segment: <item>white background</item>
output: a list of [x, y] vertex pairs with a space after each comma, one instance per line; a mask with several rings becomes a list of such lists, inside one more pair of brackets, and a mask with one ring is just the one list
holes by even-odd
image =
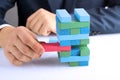
[[3, 51], [4, 50], [0, 49], [0, 80], [120, 80], [120, 34], [115, 34], [111, 35], [104, 35], [94, 36], [90, 37], [90, 44], [88, 45], [90, 49], [90, 57], [89, 66], [83, 67], [77, 66], [79, 67], [69, 67], [68, 64], [64, 63], [60, 63], [58, 59], [57, 54], [56, 52], [50, 53], [45, 53], [40, 59], [32, 61], [31, 63], [24, 64], [23, 66], [17, 67], [13, 65], [11, 65], [4, 55]]

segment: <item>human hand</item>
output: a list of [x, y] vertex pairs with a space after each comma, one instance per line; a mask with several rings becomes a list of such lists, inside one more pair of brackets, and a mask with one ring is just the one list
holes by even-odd
[[[3, 35], [5, 36], [1, 39], [0, 44], [1, 42], [1, 46], [4, 50], [4, 52], [6, 56], [12, 64], [16, 65], [20, 65], [26, 62], [30, 62], [31, 60], [35, 58], [39, 58], [42, 54], [44, 51], [43, 47], [41, 46], [39, 42], [37, 42], [35, 34], [31, 32], [31, 31], [24, 27], [16, 27], [18, 28], [8, 27], [7, 29], [7, 27], [1, 30], [3, 31], [1, 31], [2, 35]], [[1, 33], [0, 35], [1, 37]]]
[[56, 22], [55, 18], [55, 14], [52, 13], [46, 10], [41, 8], [41, 9], [38, 10], [30, 16], [27, 20], [26, 27], [35, 33], [40, 35], [47, 36], [51, 33], [51, 32], [56, 33], [56, 24], [55, 20]]

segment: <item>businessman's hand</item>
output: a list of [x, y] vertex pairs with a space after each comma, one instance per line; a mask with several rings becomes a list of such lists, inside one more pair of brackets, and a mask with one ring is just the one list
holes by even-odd
[[37, 42], [35, 34], [31, 32], [31, 31], [24, 27], [16, 27], [18, 28], [10, 27], [7, 27], [3, 28], [0, 32], [1, 33], [0, 36], [5, 35], [1, 38], [0, 42], [1, 46], [4, 50], [4, 52], [6, 56], [12, 64], [16, 65], [20, 65], [25, 62], [29, 62], [34, 58], [39, 58], [40, 56], [44, 51], [43, 47], [41, 46], [39, 42]]
[[42, 9], [40, 9], [31, 15], [27, 20], [26, 27], [35, 33], [41, 35], [46, 36], [50, 34], [51, 32], [56, 33], [56, 24], [55, 20], [56, 22], [55, 18], [55, 14], [52, 13], [46, 10], [41, 8]]

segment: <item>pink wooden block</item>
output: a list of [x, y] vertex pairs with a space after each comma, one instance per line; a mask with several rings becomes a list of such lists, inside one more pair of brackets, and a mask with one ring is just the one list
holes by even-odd
[[42, 43], [40, 44], [44, 47], [45, 51], [46, 52], [59, 51], [57, 52], [66, 51], [70, 51], [71, 50], [71, 46], [60, 46], [60, 44], [58, 43]]

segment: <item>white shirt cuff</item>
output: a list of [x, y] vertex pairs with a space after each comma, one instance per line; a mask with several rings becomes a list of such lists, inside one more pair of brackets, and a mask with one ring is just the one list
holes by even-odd
[[12, 26], [9, 24], [2, 24], [1, 26], [0, 24], [0, 29], [1, 29], [7, 26]]

